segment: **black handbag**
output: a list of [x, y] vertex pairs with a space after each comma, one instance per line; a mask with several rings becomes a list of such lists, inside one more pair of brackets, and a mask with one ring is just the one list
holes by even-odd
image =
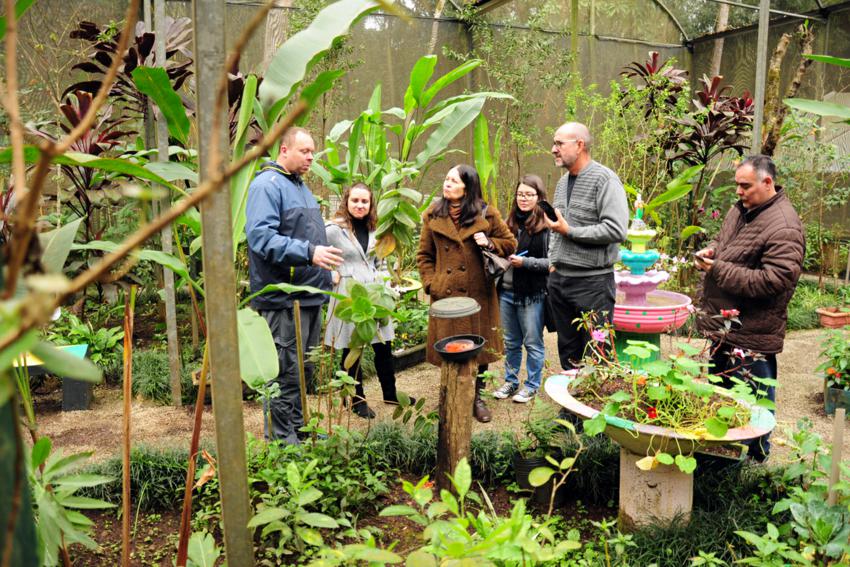
[[512, 266], [508, 259], [501, 257], [494, 252], [485, 248], [481, 248], [484, 269], [485, 273], [490, 280], [494, 281], [500, 277]]

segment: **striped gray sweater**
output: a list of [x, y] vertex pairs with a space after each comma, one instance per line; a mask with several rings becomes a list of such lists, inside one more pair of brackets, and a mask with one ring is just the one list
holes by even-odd
[[549, 252], [549, 261], [562, 276], [590, 276], [611, 272], [619, 254], [619, 244], [625, 241], [628, 222], [628, 206], [625, 191], [617, 175], [608, 168], [592, 160], [576, 177], [569, 205], [567, 205], [567, 189], [569, 174], [565, 174], [557, 183], [552, 205], [562, 213], [570, 228], [566, 236], [552, 231]]

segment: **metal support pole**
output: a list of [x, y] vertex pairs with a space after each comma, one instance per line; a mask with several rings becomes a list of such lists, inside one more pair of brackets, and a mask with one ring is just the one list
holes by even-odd
[[573, 59], [571, 67], [574, 77], [574, 81], [579, 82], [578, 75], [579, 68], [578, 65], [578, 45], [579, 23], [579, 4], [578, 0], [571, 0], [571, 8], [570, 17], [571, 29], [570, 46]]
[[753, 136], [751, 146], [751, 153], [760, 153], [762, 145], [762, 130], [764, 114], [765, 83], [766, 79], [769, 21], [770, 11], [770, 0], [760, 0], [759, 10], [759, 23], [757, 41], [756, 78], [754, 99], [755, 105], [755, 112], [753, 128]]
[[[254, 563], [251, 535], [247, 527], [251, 512], [248, 495], [246, 458], [236, 312], [236, 286], [233, 256], [229, 191], [223, 187], [202, 204], [204, 278], [212, 391], [226, 559], [229, 565], [251, 567]], [[196, 78], [200, 176], [203, 182], [211, 158], [212, 144], [217, 144], [218, 156], [228, 156], [226, 108], [215, 110], [216, 87], [219, 83], [225, 60], [225, 0], [192, 0], [193, 10]], [[220, 112], [217, 131], [212, 131], [214, 110]]]
[[[181, 364], [177, 326], [176, 302], [173, 271], [165, 269], [163, 273], [166, 316], [167, 344], [169, 363], [172, 404], [176, 407], [181, 407]], [[156, 32], [156, 42], [155, 49], [156, 59], [160, 66], [165, 67], [166, 54], [165, 49], [165, 0], [154, 0], [154, 24]], [[157, 154], [157, 162], [169, 162], [167, 123], [158, 108], [156, 112]], [[163, 252], [167, 254], [173, 254], [173, 243], [172, 226], [168, 225], [161, 231], [161, 247]], [[160, 201], [160, 209], [167, 209], [171, 203], [171, 199], [169, 195]]]
[[845, 408], [839, 406], [835, 412], [833, 423], [832, 450], [831, 455], [832, 461], [831, 465], [829, 487], [827, 504], [830, 506], [837, 504], [837, 493], [835, 487], [840, 480], [840, 465], [842, 461], [843, 440], [843, 436], [845, 421]]

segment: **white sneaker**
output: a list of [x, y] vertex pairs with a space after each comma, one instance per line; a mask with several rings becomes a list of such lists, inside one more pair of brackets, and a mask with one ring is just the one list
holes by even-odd
[[536, 396], [536, 391], [532, 391], [524, 387], [517, 393], [513, 396], [512, 401], [519, 403], [526, 403], [532, 400]]
[[505, 399], [509, 397], [514, 394], [517, 390], [519, 386], [510, 383], [506, 383], [497, 390], [492, 393], [493, 397], [497, 399]]

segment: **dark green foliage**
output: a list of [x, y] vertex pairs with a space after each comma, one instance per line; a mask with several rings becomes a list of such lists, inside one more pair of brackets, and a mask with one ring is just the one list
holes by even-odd
[[495, 431], [483, 431], [472, 436], [470, 448], [470, 464], [472, 468], [473, 479], [485, 486], [494, 486], [513, 482], [514, 474], [512, 460], [515, 448], [509, 436]]
[[[162, 350], [136, 350], [133, 354], [133, 372], [132, 391], [134, 395], [166, 405], [171, 403], [170, 375], [168, 353]], [[190, 365], [185, 360], [181, 370], [181, 391], [182, 405], [194, 404], [197, 389], [192, 382]]]
[[410, 431], [397, 422], [381, 422], [372, 427], [367, 438], [371, 450], [380, 457], [385, 466], [418, 475], [431, 474], [436, 464], [437, 427], [424, 427], [418, 430]]
[[[179, 508], [185, 484], [186, 471], [188, 460], [188, 451], [183, 449], [158, 449], [141, 446], [131, 450], [130, 464], [131, 495], [134, 509], [146, 512], [153, 511], [174, 510]], [[84, 472], [114, 477], [113, 481], [99, 486], [80, 489], [79, 495], [100, 499], [120, 506], [122, 486], [122, 462], [120, 457], [115, 457], [87, 468]]]
[[592, 437], [583, 436], [584, 452], [579, 456], [569, 480], [569, 485], [574, 494], [581, 495], [581, 500], [596, 505], [611, 506], [618, 501], [619, 481], [619, 446], [612, 442], [607, 436], [599, 435]]

